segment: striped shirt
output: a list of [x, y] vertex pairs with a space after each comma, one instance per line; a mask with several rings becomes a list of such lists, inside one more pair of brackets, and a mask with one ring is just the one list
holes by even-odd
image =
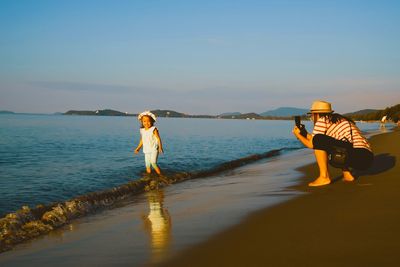
[[[328, 136], [332, 137], [338, 140], [343, 140], [347, 139], [348, 141], [352, 143], [354, 148], [364, 148], [371, 151], [371, 147], [366, 138], [362, 136], [360, 131], [356, 125], [344, 119], [339, 122], [335, 123], [330, 122], [326, 117], [320, 117], [315, 124], [312, 135], [320, 134], [324, 134]], [[350, 129], [351, 126], [351, 131]]]

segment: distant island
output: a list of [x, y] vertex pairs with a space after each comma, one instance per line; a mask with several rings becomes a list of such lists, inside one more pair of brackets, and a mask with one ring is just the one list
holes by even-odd
[[260, 113], [260, 115], [266, 117], [271, 116], [276, 117], [291, 117], [297, 115], [303, 115], [310, 111], [307, 109], [301, 108], [285, 107], [281, 107], [274, 110], [266, 111], [267, 112]]
[[[161, 110], [159, 109], [150, 111], [159, 117], [184, 118], [203, 118], [226, 119], [271, 120], [292, 120], [294, 116], [302, 116], [305, 120], [308, 109], [289, 107], [282, 107], [274, 110], [267, 111], [259, 114], [255, 113], [245, 113], [235, 112], [223, 113], [219, 115], [192, 115], [171, 110]], [[344, 115], [354, 120], [361, 121], [380, 121], [383, 116], [387, 116], [387, 119], [396, 122], [400, 119], [400, 104], [380, 110], [372, 109], [367, 109], [345, 114]], [[136, 116], [139, 114], [134, 114], [108, 109], [103, 110], [89, 111], [83, 111], [71, 110], [63, 114], [65, 115], [80, 115], [103, 116]]]
[[68, 111], [63, 115], [89, 115], [106, 116], [133, 116], [133, 114], [130, 114], [122, 112], [109, 109], [104, 109], [106, 110], [87, 111], [83, 111], [73, 110]]
[[[32, 113], [24, 112], [22, 113], [10, 111], [4, 110], [0, 110], [0, 115], [50, 115], [52, 114], [42, 113]], [[54, 113], [54, 115], [64, 115], [64, 113], [56, 112], [58, 113]]]
[[1, 110], [0, 109], [0, 114], [15, 114], [15, 113], [11, 111]]
[[[294, 109], [293, 115], [288, 115], [287, 109], [284, 115], [280, 116], [277, 112], [275, 116], [263, 116], [259, 114], [255, 113], [243, 113], [237, 112], [229, 113], [225, 113], [218, 115], [193, 115], [179, 112], [171, 110], [162, 110], [159, 109], [150, 111], [158, 117], [185, 118], [203, 118], [226, 119], [268, 119], [272, 120], [291, 119], [295, 115], [305, 116], [305, 112], [301, 113], [297, 113], [299, 109]], [[101, 116], [136, 116], [139, 114], [134, 114], [108, 109], [103, 110], [89, 111], [84, 111], [72, 110], [68, 111], [63, 115], [78, 115]]]
[[[150, 111], [159, 117], [184, 118], [201, 118], [224, 119], [236, 119], [259, 120], [292, 120], [294, 116], [301, 116], [304, 120], [309, 109], [290, 107], [281, 107], [276, 109], [267, 111], [260, 113], [253, 113], [228, 112], [217, 115], [193, 115], [170, 110], [164, 110], [158, 109]], [[397, 123], [400, 119], [400, 104], [399, 104], [383, 109], [366, 109], [344, 114], [347, 117], [357, 121], [380, 121], [385, 115], [387, 120]], [[102, 110], [97, 110], [93, 111], [87, 110], [70, 110], [64, 113], [57, 112], [52, 115], [75, 115], [98, 116], [137, 116], [137, 114], [108, 109], [104, 109]], [[22, 114], [30, 114], [28, 113], [18, 113], [6, 110], [1, 110], [0, 115], [13, 114], [19, 115]], [[48, 114], [36, 114], [39, 115], [50, 115]]]
[[369, 109], [361, 110], [356, 112], [344, 114], [354, 120], [361, 121], [370, 121], [379, 120], [379, 121], [385, 116], [387, 116], [387, 120], [391, 120], [396, 123], [400, 120], [400, 104], [399, 104], [380, 110]]

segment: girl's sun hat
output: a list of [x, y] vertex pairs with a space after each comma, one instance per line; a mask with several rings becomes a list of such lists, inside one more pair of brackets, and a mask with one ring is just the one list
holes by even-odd
[[334, 111], [332, 110], [331, 103], [325, 101], [317, 100], [312, 103], [312, 105], [309, 114], [312, 113], [333, 113]]
[[156, 117], [152, 112], [148, 111], [145, 111], [143, 112], [138, 115], [138, 120], [141, 120], [143, 116], [147, 116], [151, 117], [154, 121], [156, 121]]

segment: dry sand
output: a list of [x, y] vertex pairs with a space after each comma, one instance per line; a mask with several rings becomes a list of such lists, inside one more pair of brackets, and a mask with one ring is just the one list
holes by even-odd
[[310, 188], [305, 185], [317, 176], [317, 167], [313, 164], [300, 169], [304, 174], [304, 183], [296, 188], [309, 193], [279, 205], [254, 213], [240, 224], [221, 233], [201, 244], [183, 251], [163, 265], [168, 266], [353, 266], [399, 266], [400, 255], [400, 172], [398, 160], [400, 156], [400, 133], [398, 129], [393, 132], [372, 137], [371, 141], [375, 156], [374, 166], [368, 171], [359, 174], [359, 178], [351, 183], [341, 181], [338, 171], [334, 173], [338, 179], [332, 184], [324, 187]]

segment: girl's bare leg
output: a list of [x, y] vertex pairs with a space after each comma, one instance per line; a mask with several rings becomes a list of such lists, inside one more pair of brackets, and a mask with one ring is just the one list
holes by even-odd
[[158, 166], [154, 164], [153, 167], [155, 171], [158, 175], [161, 175], [161, 171]]
[[159, 176], [159, 178], [162, 182], [166, 184], [170, 184], [170, 182], [161, 172], [160, 168], [155, 164], [154, 163], [153, 167], [156, 172]]
[[314, 152], [319, 169], [320, 174], [319, 177], [309, 184], [309, 186], [321, 186], [326, 185], [331, 183], [330, 175], [328, 169], [328, 155], [326, 151], [320, 150], [314, 150]]
[[151, 172], [151, 168], [150, 167], [146, 167], [146, 171], [149, 175]]

